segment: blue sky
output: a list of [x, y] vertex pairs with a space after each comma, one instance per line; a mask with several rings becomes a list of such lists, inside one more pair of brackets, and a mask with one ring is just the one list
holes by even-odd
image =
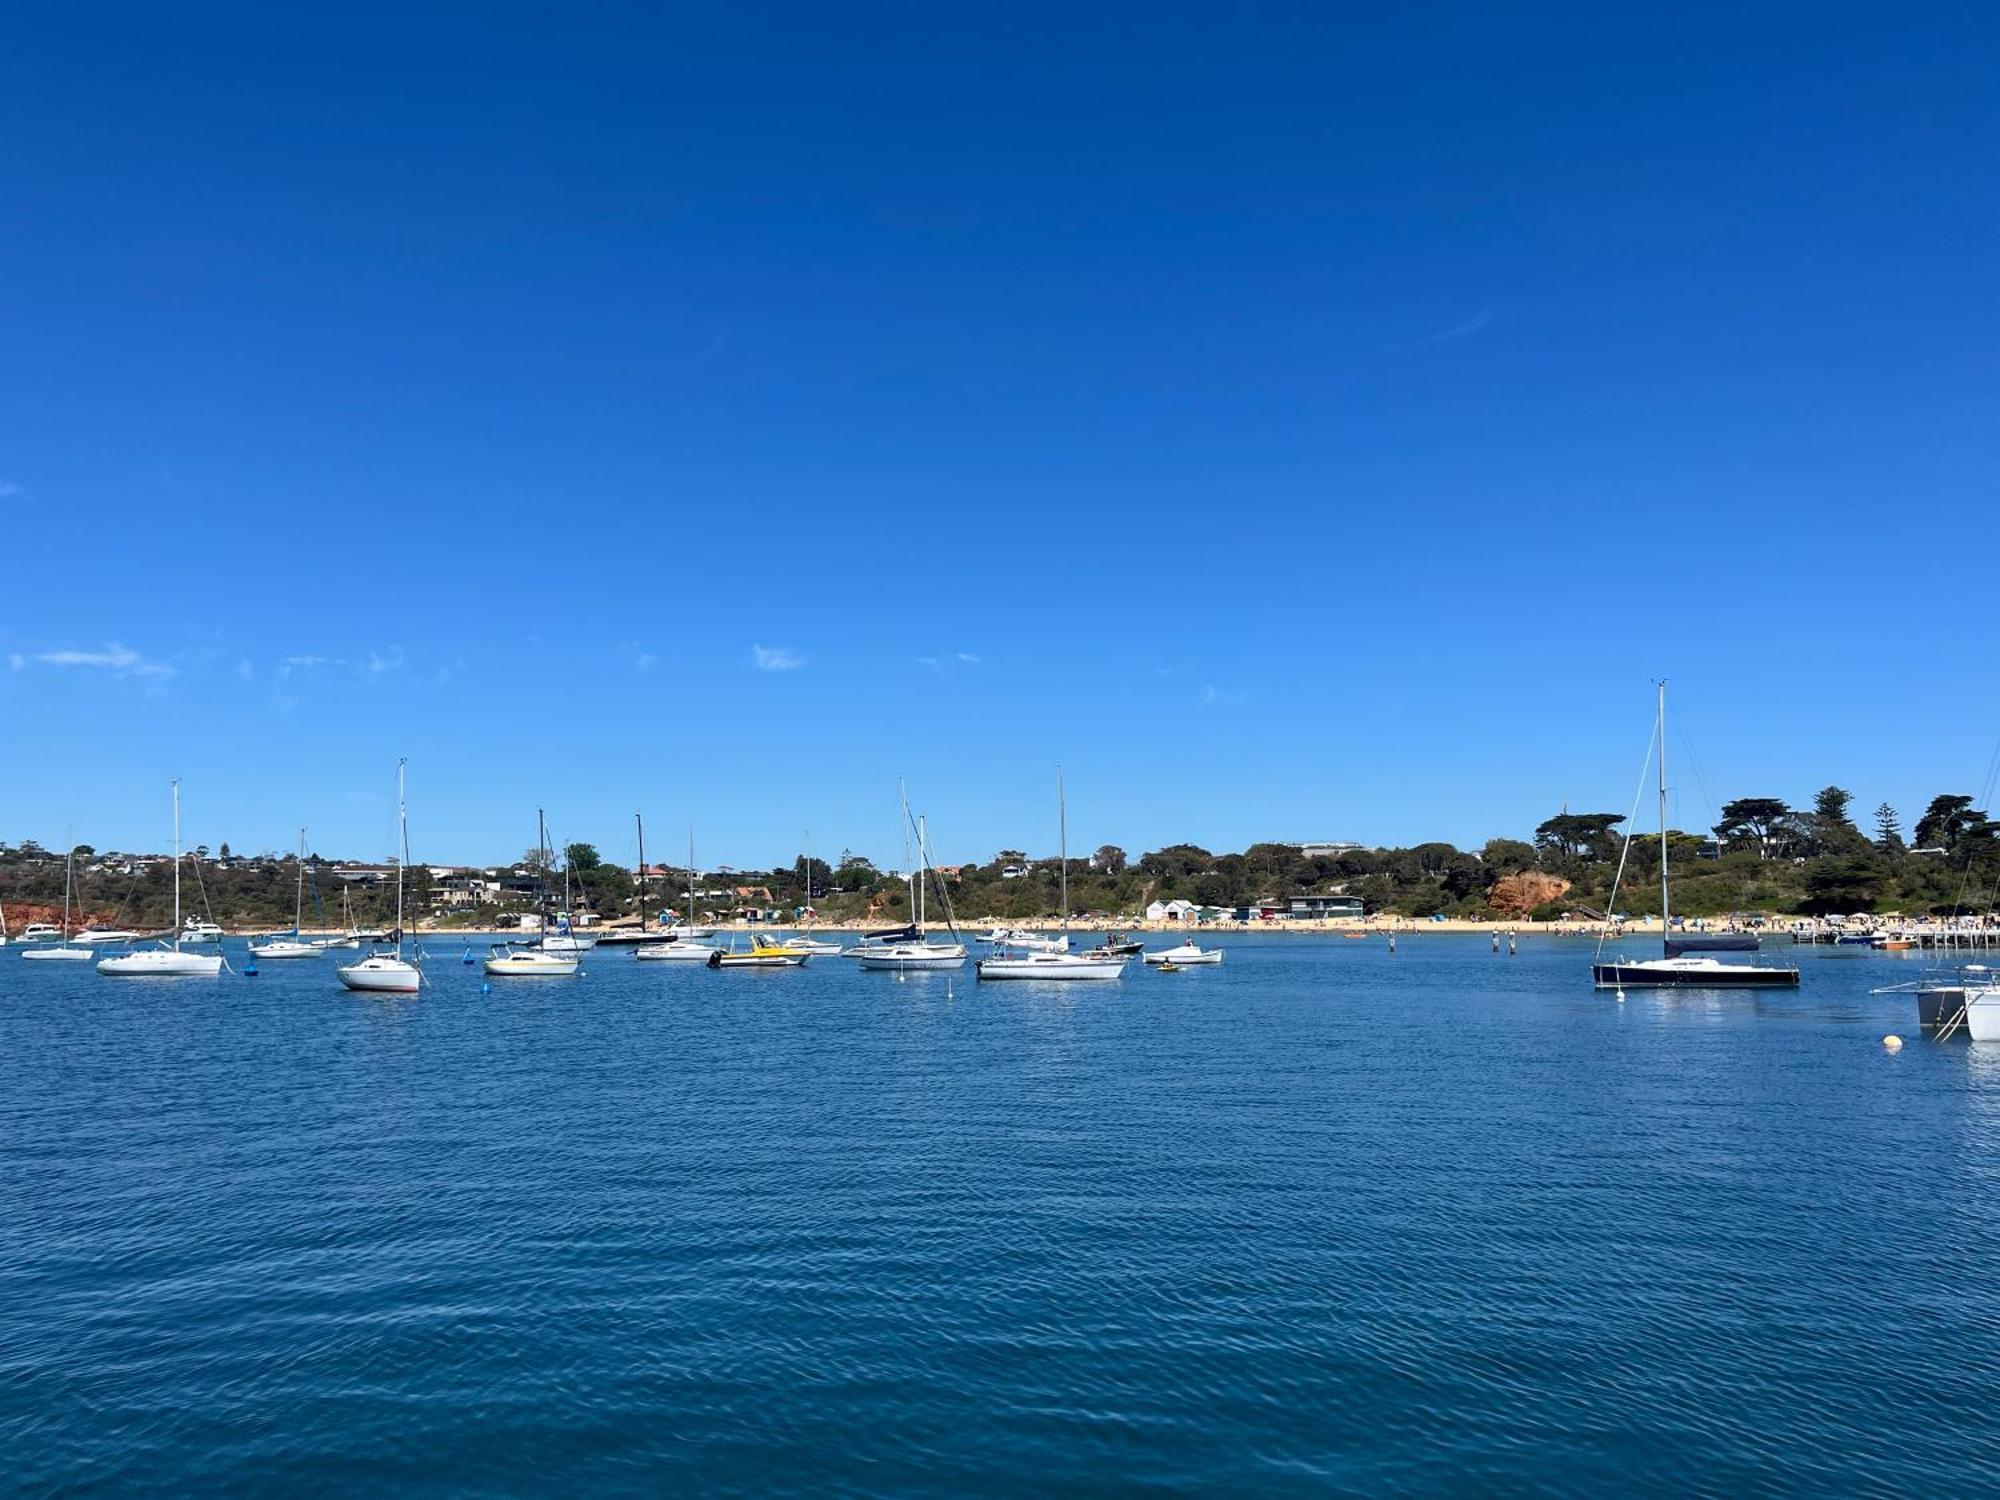
[[1997, 733], [1984, 564], [1995, 485], [1995, 19], [1969, 4], [1899, 18], [1817, 7], [1152, 7], [236, 7], [11, 9], [0, 22], [0, 628], [0, 838], [161, 845], [168, 777], [185, 777], [191, 842], [386, 850], [394, 758], [407, 754], [419, 856], [500, 859], [528, 844], [539, 804], [562, 834], [624, 849], [636, 807], [670, 846], [693, 818], [707, 858], [749, 866], [846, 846], [894, 860], [899, 774], [950, 858], [1053, 844], [1053, 766], [1068, 767], [1074, 848], [1300, 836], [1407, 842], [1523, 833], [1559, 805], [1628, 805], [1659, 675], [1669, 676], [1702, 776], [1677, 777], [1682, 822], [1741, 792], [1804, 798], [1830, 779], [1913, 812], [1937, 790], [1977, 791]]

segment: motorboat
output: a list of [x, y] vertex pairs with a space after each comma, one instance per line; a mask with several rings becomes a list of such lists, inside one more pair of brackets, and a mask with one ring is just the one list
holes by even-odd
[[762, 969], [803, 967], [812, 955], [780, 945], [769, 943], [760, 937], [753, 939], [749, 949], [711, 950], [706, 960], [708, 967], [717, 969], [734, 968]]
[[566, 977], [576, 974], [580, 966], [580, 959], [572, 954], [557, 953], [541, 949], [516, 947], [506, 944], [493, 944], [484, 963], [484, 973], [497, 977]]
[[565, 929], [560, 930], [541, 939], [539, 945], [541, 951], [549, 953], [580, 955], [596, 947], [599, 940], [595, 935], [584, 936]]
[[59, 925], [42, 922], [36, 922], [25, 925], [18, 941], [23, 945], [61, 941], [63, 937], [63, 930]]
[[224, 936], [223, 928], [213, 922], [189, 917], [181, 929], [180, 942], [184, 945], [219, 944]]
[[838, 956], [844, 951], [843, 946], [837, 942], [812, 937], [809, 933], [801, 932], [785, 940], [785, 945], [794, 949], [815, 956]]
[[1091, 951], [1112, 956], [1125, 957], [1137, 956], [1142, 952], [1143, 946], [1142, 942], [1121, 933], [1107, 933], [1104, 941], [1098, 948]]
[[112, 977], [215, 977], [220, 973], [223, 962], [221, 953], [197, 954], [182, 951], [183, 932], [180, 893], [180, 820], [179, 783], [176, 779], [172, 784], [174, 838], [173, 843], [173, 937], [171, 944], [107, 957], [96, 963], [97, 973]]
[[144, 935], [136, 931], [124, 929], [108, 929], [88, 928], [76, 934], [74, 940], [78, 945], [110, 945], [138, 941]]
[[1224, 949], [1204, 949], [1190, 940], [1169, 949], [1143, 953], [1143, 964], [1150, 965], [1171, 963], [1181, 967], [1196, 965], [1219, 964], [1223, 961]]
[[[398, 824], [402, 855], [397, 865], [396, 924], [393, 950], [389, 952], [371, 952], [359, 961], [335, 968], [338, 979], [350, 992], [412, 994], [419, 991], [423, 983], [422, 971], [417, 964], [404, 958], [402, 948], [404, 925], [404, 873], [409, 863], [405, 793], [405, 761], [398, 759]], [[358, 946], [360, 934], [358, 929], [351, 929], [349, 939], [327, 939], [326, 948], [342, 944]]]

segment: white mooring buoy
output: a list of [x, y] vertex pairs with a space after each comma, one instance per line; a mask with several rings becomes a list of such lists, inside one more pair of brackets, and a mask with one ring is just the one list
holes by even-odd
[[1901, 1050], [1903, 1042], [1899, 1035], [1890, 1034], [1883, 1037], [1882, 1044], [1886, 1050], [1893, 1053]]

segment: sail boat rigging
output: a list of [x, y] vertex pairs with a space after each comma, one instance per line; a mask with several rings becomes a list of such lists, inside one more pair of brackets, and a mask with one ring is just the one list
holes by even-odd
[[181, 904], [181, 825], [179, 779], [172, 781], [173, 829], [173, 924], [171, 941], [154, 948], [108, 957], [99, 961], [96, 968], [100, 974], [117, 977], [144, 977], [177, 976], [214, 977], [220, 973], [223, 960], [221, 953], [206, 954], [186, 953], [181, 946], [184, 938]]
[[250, 944], [250, 951], [257, 959], [278, 959], [307, 958], [317, 956], [323, 951], [319, 944], [304, 940], [301, 931], [306, 861], [307, 830], [302, 827], [299, 831], [299, 846], [297, 859], [294, 924], [289, 933], [276, 934], [263, 942]]
[[65, 862], [65, 888], [62, 926], [59, 944], [52, 946], [38, 946], [25, 949], [22, 956], [27, 959], [70, 961], [84, 961], [94, 957], [92, 948], [72, 945], [71, 940], [71, 917], [74, 883], [74, 865], [75, 849], [72, 845]]
[[941, 885], [938, 892], [952, 940], [945, 942], [931, 941], [925, 936], [927, 913], [926, 895], [931, 877], [926, 819], [920, 818], [912, 822], [906, 794], [901, 797], [904, 823], [914, 830], [917, 868], [912, 877], [913, 913], [916, 919], [908, 931], [883, 942], [866, 942], [846, 951], [865, 969], [902, 972], [961, 969], [968, 955], [963, 942], [959, 940], [954, 918]]
[[706, 963], [718, 950], [711, 945], [697, 940], [712, 935], [694, 925], [696, 871], [693, 828], [690, 823], [688, 834], [688, 863], [687, 910], [685, 922], [666, 929], [666, 941], [653, 943], [639, 949], [633, 956], [637, 959], [663, 961], [682, 961]]
[[1711, 957], [1687, 957], [1679, 953], [1672, 935], [1668, 840], [1668, 789], [1666, 759], [1666, 681], [1657, 682], [1656, 738], [1658, 762], [1658, 806], [1662, 948], [1661, 958], [1593, 963], [1593, 984], [1598, 989], [1649, 988], [1742, 988], [1797, 987], [1801, 980], [1797, 967], [1777, 967], [1728, 963]]
[[[1115, 980], [1121, 977], [1128, 960], [1107, 951], [1072, 953], [1065, 950], [1012, 953], [1003, 950], [978, 962], [976, 970], [979, 980]], [[1061, 924], [1066, 938], [1069, 921], [1067, 881], [1066, 799], [1062, 768], [1058, 767], [1058, 787]]]
[[405, 789], [405, 759], [399, 759], [397, 777], [397, 812], [400, 852], [397, 864], [396, 915], [392, 951], [387, 953], [374, 951], [356, 963], [336, 968], [337, 976], [345, 987], [356, 992], [416, 993], [424, 981], [419, 965], [403, 957], [405, 922], [405, 877], [409, 862]]

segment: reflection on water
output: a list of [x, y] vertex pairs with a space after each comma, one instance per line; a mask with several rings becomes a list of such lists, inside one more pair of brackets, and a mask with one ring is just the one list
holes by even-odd
[[1865, 992], [1911, 975], [1901, 956], [1802, 949], [1798, 992], [1594, 992], [1587, 944], [1528, 938], [1516, 958], [1471, 939], [1413, 934], [1399, 943], [1230, 936], [1225, 965], [1105, 985], [979, 985], [971, 974], [869, 974], [828, 958], [799, 971], [719, 973], [598, 950], [578, 980], [492, 982], [442, 944], [418, 998], [350, 996], [320, 964], [268, 965], [258, 978], [128, 985], [0, 954], [0, 1184], [0, 1429], [17, 1487], [549, 1490], [556, 1487], [908, 1494], [1020, 1489], [1260, 1491], [1291, 1485], [1414, 1494], [1470, 1489], [1553, 1493], [1984, 1490], [2000, 1478], [1990, 1415], [2000, 1404], [1995, 1318], [1958, 1278], [2000, 1249], [2000, 1046], [1935, 1045], [1916, 1031], [1913, 999]]

